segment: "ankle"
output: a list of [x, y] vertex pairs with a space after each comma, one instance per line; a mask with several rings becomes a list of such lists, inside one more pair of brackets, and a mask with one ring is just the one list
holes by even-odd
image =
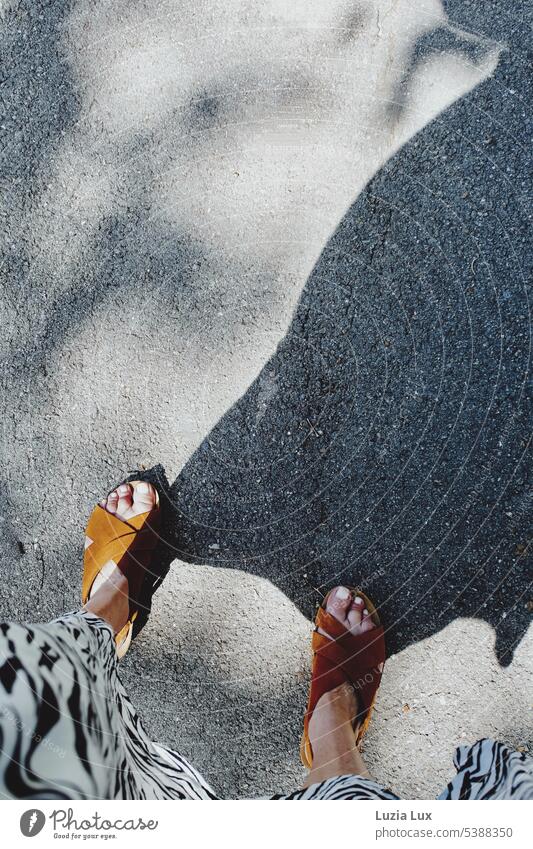
[[315, 756], [321, 761], [325, 758], [337, 758], [352, 752], [356, 749], [356, 740], [352, 722], [348, 719], [330, 716], [320, 727], [314, 729], [314, 733], [310, 735], [310, 741]]
[[320, 740], [326, 737], [332, 737], [337, 731], [343, 735], [348, 734], [354, 737], [353, 724], [358, 712], [358, 704], [355, 692], [351, 685], [345, 683], [321, 696], [314, 710], [309, 723], [309, 735], [311, 743], [314, 749], [315, 742], [320, 746]]
[[345, 721], [339, 724], [312, 741], [313, 757], [313, 765], [308, 775], [305, 786], [309, 786], [336, 776], [345, 775], [357, 775], [370, 778], [370, 776], [356, 744], [356, 740], [351, 721]]
[[321, 697], [314, 710], [309, 725], [309, 737], [313, 752], [313, 766], [307, 778], [305, 786], [337, 776], [350, 774], [370, 778], [370, 775], [364, 763], [356, 743], [356, 734], [354, 730], [354, 723], [358, 710], [357, 698], [352, 686], [345, 684]]
[[86, 609], [109, 623], [113, 629], [114, 633], [118, 633], [125, 624], [129, 615], [130, 604], [128, 579], [117, 567], [108, 579], [102, 584], [85, 604]]

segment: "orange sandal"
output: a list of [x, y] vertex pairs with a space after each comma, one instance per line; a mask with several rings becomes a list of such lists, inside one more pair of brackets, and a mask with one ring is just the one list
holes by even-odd
[[[312, 677], [309, 698], [304, 720], [304, 729], [301, 742], [300, 751], [302, 762], [308, 769], [312, 767], [313, 754], [308, 732], [309, 722], [317, 703], [322, 695], [348, 681], [354, 688], [357, 694], [360, 711], [356, 719], [359, 724], [356, 737], [356, 744], [360, 743], [369, 725], [386, 657], [384, 631], [375, 607], [369, 599], [360, 589], [349, 588], [354, 596], [361, 596], [376, 628], [356, 636], [347, 631], [342, 624], [325, 609], [328, 596], [324, 599], [315, 619], [315, 630], [312, 637], [313, 660], [312, 665]], [[318, 632], [319, 627], [328, 634], [332, 639]]]
[[[121, 520], [98, 504], [90, 516], [85, 535], [93, 540], [85, 550], [82, 586], [82, 601], [83, 605], [107, 578], [102, 568], [111, 560], [126, 576], [134, 570], [142, 570], [139, 591], [131, 592], [129, 617], [128, 622], [115, 636], [118, 658], [123, 657], [130, 645], [133, 634], [133, 625], [139, 614], [141, 588], [145, 581], [154, 584], [155, 573], [150, 569], [153, 552], [158, 542], [161, 516], [159, 495], [156, 488], [156, 503], [150, 511], [140, 514], [125, 521]], [[141, 482], [138, 478], [135, 482], [129, 481], [133, 488]]]

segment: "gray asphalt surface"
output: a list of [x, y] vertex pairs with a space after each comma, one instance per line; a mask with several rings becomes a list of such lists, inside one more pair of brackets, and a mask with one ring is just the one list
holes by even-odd
[[380, 607], [391, 656], [365, 753], [375, 777], [413, 798], [434, 795], [451, 774], [453, 746], [488, 734], [531, 748], [532, 641], [531, 539], [530, 230], [529, 4], [518, 2], [319, 3], [190, 3], [1, 1], [1, 335], [3, 421], [0, 610], [5, 618], [45, 619], [77, 606], [84, 523], [94, 501], [130, 469], [162, 462], [171, 484], [168, 521], [171, 568], [150, 620], [122, 665], [124, 679], [153, 737], [187, 753], [222, 794], [245, 797], [289, 790], [301, 782], [298, 742], [308, 681], [310, 620], [322, 595], [335, 583], [362, 584]]

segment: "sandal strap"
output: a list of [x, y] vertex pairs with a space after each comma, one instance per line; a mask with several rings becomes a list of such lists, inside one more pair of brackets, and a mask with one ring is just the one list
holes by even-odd
[[147, 569], [146, 555], [154, 549], [158, 541], [159, 511], [157, 507], [150, 511], [138, 515], [127, 521], [121, 520], [98, 505], [92, 512], [85, 534], [93, 541], [84, 552], [84, 568], [82, 584], [82, 603], [86, 602], [95, 579], [106, 562], [113, 560], [124, 573], [131, 560]]
[[[348, 642], [352, 639], [359, 639], [351, 634], [338, 619], [333, 616], [324, 608], [319, 607], [315, 620], [316, 627], [325, 631], [328, 635], [342, 644]], [[374, 623], [377, 627], [379, 624], [379, 620], [373, 616]]]
[[143, 526], [154, 510], [148, 511], [131, 518], [128, 520], [123, 520], [108, 511], [99, 504], [93, 510], [90, 516], [86, 529], [86, 536], [94, 540], [93, 545], [97, 544], [97, 540], [102, 539], [108, 541], [126, 535], [138, 532]]
[[369, 631], [355, 635], [345, 629], [344, 625], [326, 611], [327, 595], [318, 611], [315, 620], [316, 629], [312, 637], [313, 658], [311, 683], [308, 703], [304, 719], [304, 727], [301, 745], [301, 755], [304, 765], [311, 769], [313, 758], [313, 753], [308, 731], [310, 719], [319, 700], [323, 695], [347, 682], [352, 685], [357, 695], [359, 712], [357, 716], [356, 745], [361, 741], [369, 724], [386, 657], [384, 631], [373, 603], [361, 590], [351, 587], [351, 592], [361, 596], [375, 627]]
[[381, 679], [381, 670], [385, 660], [384, 629], [380, 626], [365, 633], [354, 635], [344, 630], [341, 637], [333, 640], [315, 631], [313, 635], [312, 644], [315, 654], [310, 699], [307, 712], [310, 717], [318, 701], [323, 694], [348, 681], [355, 689], [359, 700], [360, 716], [369, 710]]

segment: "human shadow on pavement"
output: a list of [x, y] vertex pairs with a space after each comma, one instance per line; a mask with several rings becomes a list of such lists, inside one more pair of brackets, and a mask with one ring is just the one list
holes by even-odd
[[[375, 598], [386, 626], [390, 653], [429, 636], [457, 617], [478, 617], [494, 626], [499, 661], [507, 665], [528, 624], [531, 574], [527, 543], [531, 499], [526, 486], [530, 417], [526, 388], [530, 351], [529, 309], [524, 273], [528, 248], [524, 183], [527, 167], [523, 112], [527, 99], [521, 28], [504, 34], [508, 42], [493, 76], [449, 108], [408, 142], [374, 177], [347, 212], [324, 249], [305, 286], [287, 334], [250, 388], [211, 431], [170, 488], [170, 540], [173, 557], [246, 570], [274, 582], [310, 618], [323, 593], [335, 583], [360, 584]], [[494, 5], [479, 21], [465, 21], [465, 28], [498, 40], [508, 21]], [[421, 40], [413, 60], [419, 62], [438, 46], [438, 32]], [[446, 4], [451, 19], [459, 23], [460, 5]]]

